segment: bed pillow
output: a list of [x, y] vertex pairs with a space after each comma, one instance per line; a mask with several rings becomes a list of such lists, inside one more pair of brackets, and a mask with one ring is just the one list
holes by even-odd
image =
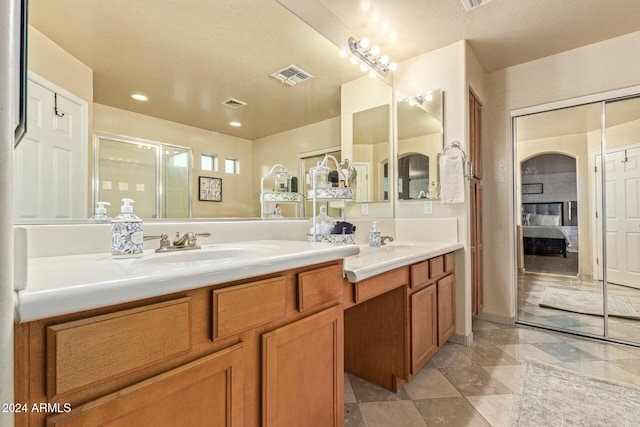
[[530, 226], [560, 226], [560, 215], [551, 215], [531, 214], [529, 221]]

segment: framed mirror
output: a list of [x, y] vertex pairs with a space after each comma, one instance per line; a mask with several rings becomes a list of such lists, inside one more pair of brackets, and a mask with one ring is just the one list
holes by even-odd
[[402, 98], [397, 101], [397, 115], [398, 137], [397, 157], [398, 177], [398, 199], [403, 200], [430, 199], [439, 199], [439, 171], [438, 164], [439, 156], [443, 149], [443, 109], [444, 95], [442, 90], [436, 90]]
[[[74, 209], [44, 215], [25, 208], [28, 216], [15, 217], [19, 223], [85, 222], [94, 213], [93, 153], [91, 142], [97, 132], [157, 142], [192, 150], [193, 159], [189, 181], [196, 184], [199, 175], [224, 179], [225, 195], [216, 205], [199, 201], [197, 185], [191, 185], [188, 196], [193, 203], [190, 210], [192, 218], [239, 218], [260, 216], [259, 189], [261, 176], [274, 164], [279, 163], [300, 177], [299, 158], [300, 154], [329, 149], [341, 144], [341, 86], [362, 77], [361, 70], [340, 56], [338, 47], [279, 3], [248, 0], [220, 0], [213, 2], [160, 0], [141, 0], [124, 8], [98, 0], [30, 0], [28, 57], [29, 73], [47, 88], [41, 99], [51, 100], [43, 111], [54, 111], [55, 104], [65, 120], [52, 116], [50, 120], [64, 127], [68, 118], [74, 117], [73, 124], [87, 110], [83, 126], [70, 133], [81, 134], [79, 157], [73, 157], [83, 178], [67, 180], [74, 183], [69, 193], [59, 195], [60, 199], [74, 198]], [[39, 187], [46, 179], [33, 177], [29, 183], [17, 178], [16, 193], [31, 195], [32, 199], [20, 201], [25, 207], [35, 206], [43, 194], [53, 194]], [[25, 165], [36, 163], [34, 145], [20, 144], [18, 155]], [[147, 101], [132, 100], [131, 94], [146, 95]], [[128, 188], [141, 188], [142, 182], [129, 181]], [[228, 173], [224, 165], [229, 161], [238, 166]], [[215, 164], [216, 159], [220, 168], [203, 169], [202, 164]], [[71, 104], [78, 104], [78, 113], [72, 116]], [[41, 200], [47, 206], [55, 205], [57, 200]]]
[[387, 104], [361, 111], [353, 114], [353, 160], [351, 164], [356, 172], [356, 202], [376, 202], [389, 201], [388, 186], [388, 165], [390, 144], [389, 139], [390, 127], [389, 122], [390, 106]]

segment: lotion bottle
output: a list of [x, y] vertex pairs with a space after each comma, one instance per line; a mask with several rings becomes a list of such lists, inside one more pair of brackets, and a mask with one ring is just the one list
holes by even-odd
[[133, 200], [125, 197], [122, 201], [121, 213], [114, 218], [111, 222], [112, 244], [112, 256], [119, 259], [124, 258], [140, 257], [143, 253], [143, 227], [142, 220], [133, 213], [133, 208], [131, 204]]
[[113, 219], [107, 215], [107, 211], [104, 205], [111, 205], [107, 202], [97, 202], [97, 205], [95, 213], [90, 219], [91, 222], [96, 223], [106, 223], [111, 221]]
[[373, 248], [380, 248], [381, 244], [381, 233], [379, 229], [378, 228], [378, 222], [374, 221], [371, 229], [369, 233], [369, 246]]

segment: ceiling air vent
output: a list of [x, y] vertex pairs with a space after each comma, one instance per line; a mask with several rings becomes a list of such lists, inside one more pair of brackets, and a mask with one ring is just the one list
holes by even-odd
[[272, 74], [270, 76], [285, 84], [292, 86], [296, 84], [307, 80], [313, 77], [313, 76], [305, 71], [294, 65], [290, 65]]
[[247, 103], [236, 99], [230, 98], [222, 102], [222, 104], [233, 109], [238, 109], [246, 105], [247, 105]]
[[467, 12], [471, 10], [484, 5], [492, 1], [493, 0], [461, 0], [464, 7]]

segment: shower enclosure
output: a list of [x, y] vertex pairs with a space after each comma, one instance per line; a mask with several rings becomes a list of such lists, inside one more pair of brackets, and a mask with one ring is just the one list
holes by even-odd
[[515, 176], [514, 212], [516, 243], [517, 322], [601, 339], [638, 345], [640, 341], [640, 96], [627, 96], [543, 111], [526, 111], [513, 117]]

